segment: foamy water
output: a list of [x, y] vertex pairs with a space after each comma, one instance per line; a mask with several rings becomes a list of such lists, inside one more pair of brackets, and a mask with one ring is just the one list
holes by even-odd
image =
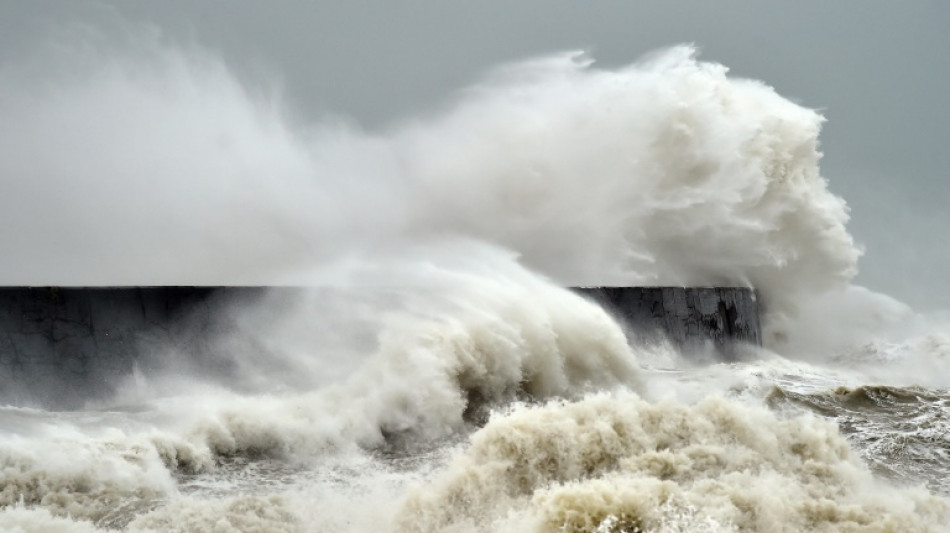
[[[563, 54], [498, 68], [438, 112], [373, 133], [340, 123], [301, 126], [270, 93], [250, 90], [212, 56], [152, 44], [121, 53], [92, 50], [67, 74], [9, 65], [0, 70], [0, 171], [7, 193], [0, 200], [0, 240], [12, 258], [0, 268], [6, 284], [303, 284], [323, 287], [293, 300], [275, 293], [251, 307], [227, 309], [242, 335], [208, 339], [228, 365], [227, 375], [190, 366], [188, 349], [161, 353], [164, 363], [131, 374], [115, 395], [70, 413], [10, 404], [0, 410], [0, 530], [17, 532], [164, 531], [198, 532], [478, 531], [601, 532], [945, 531], [950, 519], [948, 442], [947, 322], [850, 283], [860, 254], [846, 230], [847, 209], [818, 172], [820, 115], [786, 100], [760, 82], [731, 79], [721, 65], [697, 61], [687, 46], [665, 51], [618, 70], [599, 70], [582, 54]], [[689, 357], [669, 346], [642, 343], [601, 308], [560, 286], [572, 284], [727, 284], [754, 286], [762, 295], [766, 345], [731, 364]], [[39, 204], [57, 216], [26, 227], [21, 223]]]

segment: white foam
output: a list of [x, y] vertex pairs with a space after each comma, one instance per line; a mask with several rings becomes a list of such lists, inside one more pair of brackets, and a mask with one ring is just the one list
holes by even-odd
[[400, 520], [408, 531], [676, 531], [691, 523], [717, 531], [844, 531], [860, 528], [867, 531], [889, 531], [895, 528], [939, 532], [950, 519], [950, 502], [920, 489], [896, 489], [879, 482], [852, 452], [834, 424], [809, 416], [781, 419], [761, 406], [747, 406], [715, 396], [691, 405], [672, 402], [648, 403], [631, 393], [597, 394], [575, 403], [555, 402], [545, 406], [522, 408], [493, 420], [472, 437], [470, 446], [461, 451], [440, 478], [409, 495]]

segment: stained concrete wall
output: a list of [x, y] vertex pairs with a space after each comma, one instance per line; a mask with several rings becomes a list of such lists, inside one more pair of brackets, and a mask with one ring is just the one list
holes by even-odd
[[[221, 306], [252, 302], [269, 290], [296, 291], [292, 288], [271, 289], [256, 287], [123, 287], [119, 288], [0, 288], [0, 403], [65, 407], [78, 406], [84, 401], [110, 395], [136, 367], [144, 371], [162, 365], [162, 358], [176, 351], [187, 354], [187, 363], [199, 371], [204, 366], [216, 376], [227, 375], [227, 357], [215, 357], [215, 340], [234, 337], [236, 330]], [[711, 341], [728, 355], [734, 342], [760, 344], [757, 302], [751, 288], [652, 288], [604, 287], [574, 289], [603, 305], [640, 336], [662, 335], [683, 346]]]
[[216, 334], [225, 334], [229, 324], [215, 312], [224, 300], [249, 299], [263, 293], [261, 288], [222, 289], [210, 287], [122, 287], [118, 288], [0, 288], [0, 402], [20, 405], [77, 406], [84, 401], [110, 395], [136, 367], [144, 369], [161, 364], [160, 359], [177, 349], [186, 351], [200, 363], [201, 357], [210, 353], [210, 343]]
[[762, 345], [757, 297], [754, 289], [739, 287], [708, 288], [660, 287], [592, 287], [574, 289], [600, 303], [631, 329], [643, 336], [663, 336], [677, 345], [687, 347], [702, 345], [709, 341], [726, 357], [734, 356], [736, 344]]

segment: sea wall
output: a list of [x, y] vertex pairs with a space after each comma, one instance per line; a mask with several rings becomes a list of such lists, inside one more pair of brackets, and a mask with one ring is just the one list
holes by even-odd
[[648, 338], [664, 337], [678, 346], [692, 348], [711, 343], [726, 358], [735, 356], [735, 346], [743, 344], [761, 345], [761, 336], [757, 296], [754, 289], [742, 287], [587, 287], [574, 290], [599, 303], [613, 313], [622, 323], [640, 336]]
[[[193, 371], [207, 370], [217, 376], [227, 376], [228, 357], [216, 357], [216, 342], [223, 338], [234, 338], [239, 335], [226, 310], [235, 304], [249, 304], [269, 291], [299, 291], [293, 288], [233, 287], [121, 287], [113, 288], [0, 288], [0, 403], [72, 407], [92, 399], [109, 396], [138, 370], [147, 372], [179, 354]], [[745, 288], [666, 288], [601, 287], [574, 289], [607, 308], [640, 339], [665, 337], [683, 347], [711, 344], [728, 357], [736, 343], [761, 344], [755, 291]]]
[[176, 350], [187, 353], [198, 365], [211, 354], [211, 341], [217, 334], [226, 334], [229, 324], [217, 311], [227, 301], [253, 299], [265, 291], [260, 288], [167, 287], [70, 288], [0, 288], [0, 402], [18, 405], [76, 406], [87, 400], [108, 396], [136, 370], [159, 365]]

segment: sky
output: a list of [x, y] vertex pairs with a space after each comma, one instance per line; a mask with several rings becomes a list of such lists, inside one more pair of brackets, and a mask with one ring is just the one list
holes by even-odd
[[301, 122], [341, 116], [371, 131], [438, 108], [494, 65], [564, 50], [586, 50], [604, 67], [624, 65], [653, 50], [681, 43], [696, 43], [704, 60], [726, 64], [734, 76], [759, 79], [801, 105], [819, 110], [828, 118], [822, 134], [822, 173], [835, 193], [845, 198], [851, 209], [850, 231], [865, 250], [857, 282], [906, 301], [919, 309], [946, 308], [950, 289], [950, 241], [944, 236], [950, 224], [950, 184], [944, 172], [950, 165], [950, 151], [944, 149], [950, 123], [949, 3], [944, 2], [828, 1], [651, 1], [623, 2], [514, 1], [480, 2], [399, 0], [391, 2], [336, 1], [330, 2], [222, 0], [188, 1], [0, 0], [0, 65], [18, 62], [52, 37], [83, 27], [105, 35], [152, 31], [170, 42], [204, 49], [219, 56], [243, 79], [276, 82]]

